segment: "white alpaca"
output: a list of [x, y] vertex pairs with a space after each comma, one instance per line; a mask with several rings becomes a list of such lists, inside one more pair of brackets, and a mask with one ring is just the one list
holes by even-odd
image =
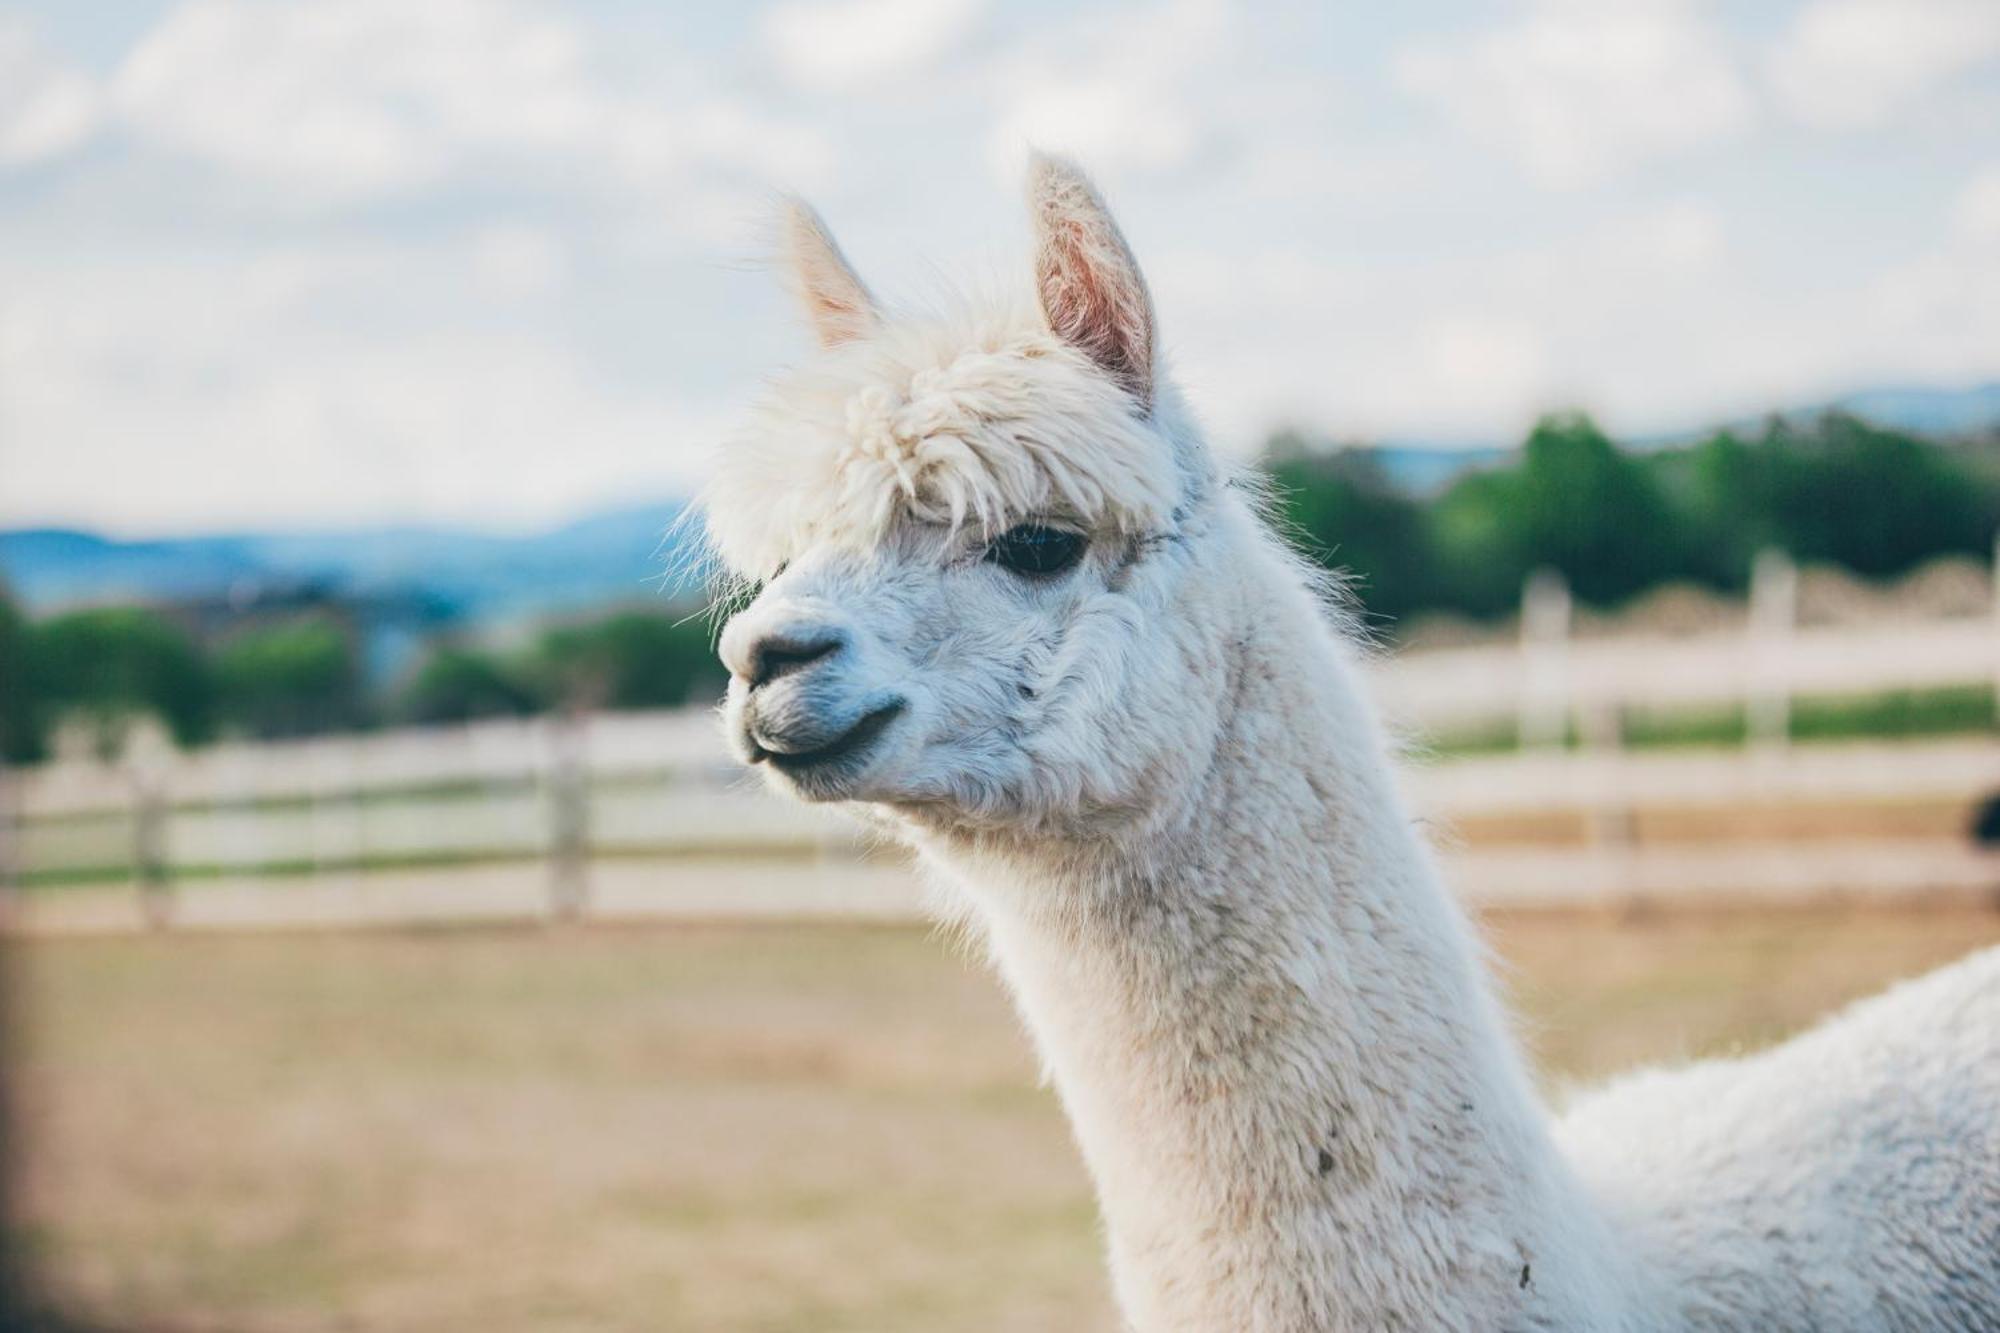
[[742, 755], [800, 798], [850, 803], [919, 850], [952, 909], [984, 934], [1059, 1090], [1101, 1198], [1118, 1300], [1141, 1333], [1320, 1330], [2000, 1329], [2000, 950], [1901, 988], [1766, 1056], [1633, 1077], [1553, 1123], [1535, 1097], [1468, 928], [1395, 791], [1388, 748], [1357, 684], [1352, 649], [1237, 479], [1210, 456], [1161, 367], [1150, 298], [1124, 241], [1085, 178], [1061, 162], [1038, 160], [1031, 181], [1037, 301], [921, 321], [886, 319], [809, 210], [792, 212], [791, 268], [824, 350], [781, 382], [722, 462], [705, 507], [718, 555], [760, 590], [724, 632], [729, 730]]

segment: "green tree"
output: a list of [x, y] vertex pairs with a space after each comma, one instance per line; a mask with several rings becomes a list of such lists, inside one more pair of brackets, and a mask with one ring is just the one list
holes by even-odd
[[1770, 451], [1725, 429], [1684, 450], [1664, 451], [1655, 461], [1653, 471], [1678, 502], [1684, 528], [1685, 575], [1720, 589], [1739, 591], [1747, 587], [1756, 551], [1785, 541], [1771, 509], [1772, 472]]
[[1394, 620], [1425, 606], [1435, 597], [1433, 552], [1421, 504], [1394, 484], [1370, 450], [1350, 449], [1315, 454], [1282, 437], [1273, 442], [1267, 467], [1273, 477], [1279, 517], [1312, 557], [1353, 575], [1352, 590], [1370, 614]]
[[196, 744], [212, 736], [216, 713], [216, 688], [208, 665], [187, 635], [163, 618], [140, 609], [110, 608], [76, 612], [48, 619], [30, 633], [29, 670], [51, 718], [60, 713], [80, 715], [96, 724], [107, 746], [133, 713], [157, 714], [180, 744]]
[[1580, 600], [1612, 605], [1668, 578], [1692, 579], [1731, 591], [1745, 588], [1756, 550], [1775, 544], [1802, 560], [1834, 562], [1865, 576], [1888, 576], [1944, 554], [1986, 555], [2000, 521], [2000, 442], [1944, 445], [1831, 412], [1801, 425], [1774, 418], [1756, 437], [1723, 430], [1691, 446], [1636, 454], [1623, 452], [1584, 415], [1561, 415], [1540, 421], [1510, 465], [1469, 472], [1428, 502], [1399, 493], [1365, 453], [1316, 454], [1297, 436], [1279, 436], [1268, 447], [1265, 464], [1278, 483], [1284, 513], [1317, 557], [1357, 571], [1361, 596], [1371, 609], [1398, 617], [1422, 610], [1451, 610], [1484, 617], [1512, 611], [1528, 572], [1543, 564], [1562, 570]]
[[673, 613], [625, 612], [591, 624], [554, 629], [544, 634], [537, 649], [537, 672], [548, 698], [616, 709], [672, 707], [718, 693], [725, 674], [716, 660], [706, 618]]
[[43, 692], [31, 659], [32, 630], [5, 591], [0, 591], [0, 762], [27, 763], [44, 758], [46, 743]]
[[487, 716], [515, 716], [541, 711], [548, 702], [520, 669], [493, 655], [470, 649], [446, 646], [432, 652], [404, 692], [399, 712], [415, 722], [459, 722]]
[[1768, 475], [1761, 500], [1783, 544], [1799, 559], [1834, 562], [1862, 575], [1880, 577], [1899, 573], [1929, 558], [1947, 554], [1987, 554], [1995, 525], [1994, 496], [1955, 455], [1937, 445], [1842, 414], [1829, 413], [1802, 430], [1774, 422], [1762, 443]]
[[1530, 434], [1523, 450], [1514, 518], [1521, 552], [1530, 564], [1559, 568], [1580, 600], [1602, 605], [1618, 602], [1685, 568], [1683, 531], [1648, 472], [1609, 440], [1586, 415], [1568, 414], [1545, 417]]
[[1453, 484], [1426, 509], [1426, 528], [1437, 572], [1427, 609], [1446, 609], [1482, 618], [1504, 614], [1518, 607], [1523, 581], [1532, 566], [1532, 557], [1520, 524], [1522, 480], [1517, 469], [1496, 469], [1468, 473]]
[[340, 625], [324, 617], [309, 617], [286, 624], [244, 631], [231, 639], [216, 653], [215, 665], [222, 715], [231, 723], [258, 737], [296, 736], [355, 726], [362, 718], [361, 679], [353, 643]]

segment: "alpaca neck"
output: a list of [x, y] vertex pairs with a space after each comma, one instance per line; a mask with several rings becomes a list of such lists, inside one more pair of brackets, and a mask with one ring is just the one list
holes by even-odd
[[1217, 699], [1214, 755], [1182, 801], [1109, 845], [930, 841], [925, 851], [966, 884], [1071, 1118], [1105, 1210], [1120, 1301], [1138, 1331], [1503, 1326], [1494, 1316], [1533, 1307], [1574, 1309], [1598, 1276], [1568, 1270], [1601, 1244], [1546, 1136], [1542, 1118], [1489, 993], [1464, 918], [1438, 884], [1393, 790], [1385, 751], [1334, 638], [1291, 590], [1258, 596], [1254, 586], [1228, 602], [1240, 655]]

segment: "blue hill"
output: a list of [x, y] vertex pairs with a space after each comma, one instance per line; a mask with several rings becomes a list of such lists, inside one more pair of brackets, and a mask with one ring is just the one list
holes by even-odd
[[1886, 387], [1852, 393], [1829, 405], [1887, 426], [1933, 435], [1964, 435], [2000, 426], [2000, 382], [1956, 390], [1915, 387]]
[[421, 597], [460, 619], [481, 622], [690, 593], [685, 571], [692, 535], [668, 541], [669, 528], [685, 507], [678, 501], [603, 512], [545, 533], [515, 536], [422, 527], [363, 529], [318, 533], [267, 533], [126, 542], [68, 529], [34, 529], [0, 532], [0, 573], [19, 599], [36, 611], [89, 603], [244, 597], [308, 585], [349, 598]]

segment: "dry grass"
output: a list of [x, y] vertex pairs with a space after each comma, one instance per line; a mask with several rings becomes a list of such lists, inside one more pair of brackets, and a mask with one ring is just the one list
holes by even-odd
[[[42, 941], [13, 954], [25, 1160], [22, 1218], [51, 1287], [72, 1307], [132, 1325], [183, 1330], [572, 1330], [831, 1331], [1113, 1329], [1086, 1181], [1003, 998], [985, 975], [915, 930], [770, 927]], [[1493, 937], [1551, 1080], [1594, 1076], [1635, 1061], [1759, 1044], [1884, 983], [2000, 938], [2000, 915], [1826, 913], [1620, 919], [1521, 915], [1494, 921]]]

